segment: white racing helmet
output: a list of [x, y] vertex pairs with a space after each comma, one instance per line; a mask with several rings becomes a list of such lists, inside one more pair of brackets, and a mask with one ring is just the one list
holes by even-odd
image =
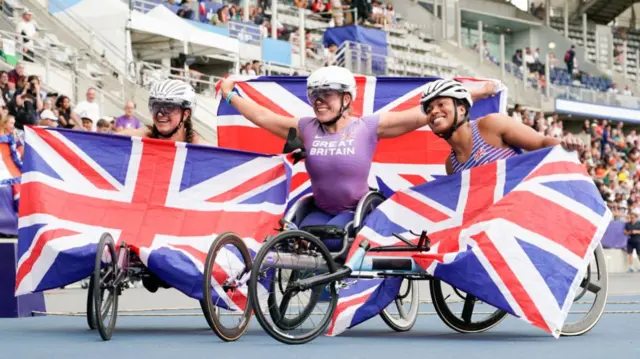
[[473, 101], [470, 93], [459, 81], [444, 79], [429, 82], [423, 91], [420, 101], [422, 112], [426, 115], [430, 103], [437, 98], [445, 97], [454, 99], [455, 102], [462, 102], [466, 107], [465, 117], [459, 120], [457, 106], [454, 106], [454, 117], [452, 125], [450, 129], [443, 133], [436, 133], [436, 135], [447, 140], [449, 139], [458, 128], [468, 120], [469, 116], [469, 110], [473, 104]]
[[347, 68], [336, 66], [327, 66], [315, 70], [307, 79], [307, 96], [311, 104], [311, 92], [319, 90], [336, 90], [344, 93], [348, 93], [351, 95], [352, 101], [355, 100], [357, 92], [355, 79], [353, 74]]
[[423, 91], [420, 101], [422, 110], [426, 115], [426, 110], [431, 102], [436, 99], [442, 97], [448, 97], [457, 100], [461, 100], [464, 104], [468, 106], [467, 109], [473, 105], [473, 101], [470, 93], [460, 82], [448, 79], [443, 79], [429, 82]]
[[197, 105], [197, 100], [195, 91], [192, 86], [181, 80], [167, 79], [168, 80], [159, 81], [154, 84], [150, 90], [149, 100], [148, 102], [150, 112], [154, 104], [165, 103], [169, 103], [177, 105], [184, 109], [189, 109], [193, 112]]

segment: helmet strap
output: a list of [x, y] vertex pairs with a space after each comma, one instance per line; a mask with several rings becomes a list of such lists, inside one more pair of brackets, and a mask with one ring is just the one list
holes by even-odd
[[321, 124], [325, 126], [331, 126], [337, 123], [337, 121], [341, 119], [346, 109], [344, 105], [344, 92], [341, 97], [341, 107], [339, 112], [336, 117], [329, 121]]
[[159, 131], [158, 130], [154, 124], [152, 131], [154, 137], [160, 137], [158, 138], [168, 139], [172, 137], [179, 131], [182, 126], [185, 119], [184, 117], [185, 111], [185, 109], [182, 109], [181, 115], [181, 119], [179, 123], [171, 132], [167, 134], [163, 134]]
[[452, 126], [446, 131], [444, 133], [440, 134], [436, 134], [437, 136], [446, 140], [448, 140], [452, 137], [453, 133], [467, 121], [469, 117], [467, 112], [464, 117], [460, 122], [458, 122], [458, 118], [457, 103], [455, 103], [454, 110], [454, 117]]

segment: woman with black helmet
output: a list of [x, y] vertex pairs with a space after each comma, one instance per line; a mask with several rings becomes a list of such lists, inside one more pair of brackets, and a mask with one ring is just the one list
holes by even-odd
[[544, 136], [527, 126], [517, 122], [503, 114], [496, 113], [485, 116], [474, 121], [469, 121], [469, 110], [473, 103], [470, 93], [462, 84], [454, 80], [438, 80], [429, 83], [423, 91], [421, 99], [421, 107], [423, 112], [427, 117], [427, 124], [435, 134], [447, 141], [451, 147], [451, 152], [446, 161], [446, 168], [447, 174], [451, 174], [516, 155], [522, 150], [531, 151], [561, 144], [566, 150], [579, 150], [583, 149], [583, 143], [579, 138], [571, 136], [560, 139]]

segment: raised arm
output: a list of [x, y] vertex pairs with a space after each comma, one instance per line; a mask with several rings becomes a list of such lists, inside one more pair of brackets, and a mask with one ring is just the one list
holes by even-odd
[[[427, 125], [427, 117], [422, 111], [419, 105], [411, 109], [399, 112], [388, 112], [381, 114], [377, 132], [379, 138], [391, 138], [403, 135]], [[495, 90], [495, 84], [491, 81], [487, 81], [484, 86], [474, 89], [468, 89], [474, 102], [482, 99], [494, 94]]]
[[495, 133], [499, 135], [503, 143], [509, 146], [523, 149], [527, 151], [532, 151], [561, 144], [565, 149], [572, 150], [581, 150], [584, 146], [580, 138], [571, 136], [561, 139], [545, 136], [537, 132], [530, 127], [518, 122], [503, 114], [492, 114], [480, 119], [478, 125], [487, 129], [489, 133]]
[[[241, 97], [236, 94], [231, 96], [230, 104], [236, 108], [243, 116], [257, 126], [265, 129], [275, 135], [286, 140], [288, 134], [289, 128], [295, 128], [297, 131], [299, 119], [276, 114], [268, 109]], [[226, 101], [229, 95], [232, 91], [235, 85], [232, 81], [226, 79], [221, 83], [222, 101]]]

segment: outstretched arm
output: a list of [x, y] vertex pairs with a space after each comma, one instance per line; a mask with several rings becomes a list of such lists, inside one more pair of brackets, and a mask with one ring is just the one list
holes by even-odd
[[[377, 132], [379, 138], [391, 138], [400, 136], [418, 129], [427, 125], [427, 116], [423, 114], [420, 105], [416, 107], [402, 112], [388, 112], [381, 114]], [[491, 81], [487, 81], [483, 87], [472, 89], [468, 89], [474, 102], [494, 94], [495, 88], [495, 84]]]
[[583, 148], [583, 144], [581, 139], [572, 136], [561, 139], [545, 136], [537, 132], [530, 127], [518, 122], [503, 114], [492, 114], [482, 118], [482, 126], [488, 128], [490, 133], [497, 133], [501, 138], [503, 143], [509, 146], [521, 148], [527, 151], [532, 151], [561, 144], [565, 149], [572, 150], [579, 150]]
[[[288, 134], [289, 128], [295, 128], [297, 131], [299, 119], [284, 116], [276, 114], [268, 109], [245, 99], [235, 94], [231, 99], [230, 104], [236, 108], [242, 115], [257, 126], [265, 129], [275, 135], [286, 140]], [[221, 85], [222, 101], [225, 101], [227, 97], [232, 91], [235, 85], [232, 81], [225, 79]]]

